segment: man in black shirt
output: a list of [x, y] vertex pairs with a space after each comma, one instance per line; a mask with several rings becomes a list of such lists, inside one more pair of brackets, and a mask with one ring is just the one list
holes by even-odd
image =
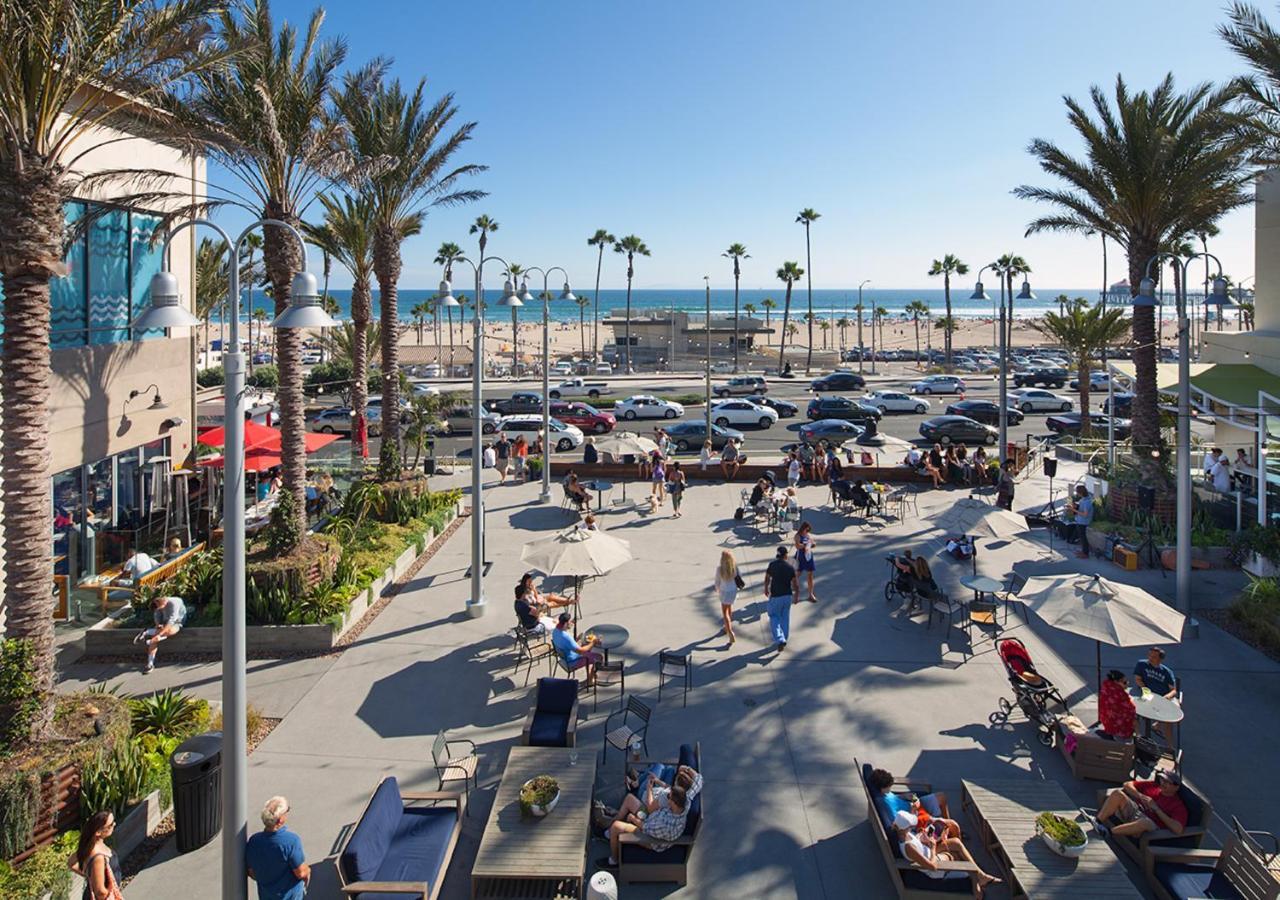
[[791, 607], [794, 603], [798, 588], [796, 571], [788, 561], [788, 548], [784, 545], [778, 547], [776, 558], [767, 568], [764, 581], [765, 591], [767, 598], [767, 611], [770, 624], [779, 652], [785, 648], [789, 635], [789, 619]]
[[506, 474], [511, 453], [511, 444], [504, 433], [499, 432], [498, 438], [494, 445], [496, 460], [495, 466], [500, 476], [500, 483], [505, 483]]

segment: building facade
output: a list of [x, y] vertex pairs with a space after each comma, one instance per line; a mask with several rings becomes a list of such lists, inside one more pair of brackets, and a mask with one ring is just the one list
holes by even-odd
[[[649, 309], [633, 310], [630, 319], [631, 360], [635, 364], [675, 368], [706, 359], [708, 343], [712, 360], [729, 360], [733, 358], [736, 340], [740, 354], [746, 354], [754, 348], [757, 336], [770, 333], [759, 318], [739, 317], [736, 333], [732, 316], [711, 316], [709, 328], [707, 317], [678, 310]], [[611, 310], [602, 323], [612, 328], [615, 343], [604, 348], [606, 359], [624, 360], [628, 329], [626, 309]]]

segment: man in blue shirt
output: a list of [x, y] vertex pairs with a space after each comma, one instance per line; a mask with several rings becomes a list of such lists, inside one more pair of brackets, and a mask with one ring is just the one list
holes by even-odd
[[583, 644], [579, 644], [573, 633], [573, 620], [570, 613], [564, 612], [558, 617], [557, 625], [552, 634], [552, 644], [571, 671], [585, 666], [587, 670], [586, 686], [590, 687], [594, 683], [595, 670], [602, 658], [594, 649], [598, 642], [594, 635], [589, 635]]
[[257, 883], [259, 900], [303, 900], [312, 874], [306, 861], [300, 838], [284, 826], [290, 809], [286, 798], [277, 795], [266, 802], [261, 815], [265, 829], [249, 838], [246, 848], [247, 875]]
[[[1164, 662], [1165, 651], [1158, 647], [1151, 647], [1145, 659], [1139, 661], [1134, 669], [1135, 683], [1139, 689], [1146, 689], [1158, 695], [1177, 702], [1177, 685], [1174, 673]], [[1171, 723], [1159, 723], [1160, 729], [1171, 747], [1173, 743], [1173, 729]]]

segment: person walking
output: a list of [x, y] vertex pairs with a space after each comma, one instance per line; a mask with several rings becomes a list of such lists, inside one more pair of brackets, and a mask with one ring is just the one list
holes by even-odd
[[730, 550], [724, 550], [721, 554], [714, 580], [714, 586], [720, 602], [723, 624], [721, 633], [727, 635], [730, 646], [737, 641], [732, 626], [732, 609], [739, 589], [745, 585], [737, 570], [736, 560]]
[[311, 879], [311, 869], [307, 863], [300, 838], [285, 827], [290, 805], [284, 796], [274, 796], [267, 801], [260, 815], [265, 829], [251, 836], [246, 843], [245, 858], [248, 877], [257, 883], [259, 900], [303, 900]]
[[1011, 511], [1015, 493], [1014, 464], [1012, 460], [1006, 460], [1001, 467], [997, 485], [997, 499], [996, 504], [1001, 508]]
[[670, 465], [670, 469], [667, 475], [667, 490], [672, 500], [673, 512], [673, 518], [681, 517], [681, 505], [683, 494], [687, 484], [687, 478], [679, 462], [673, 460]]
[[495, 452], [495, 466], [500, 477], [500, 484], [505, 483], [506, 476], [511, 452], [511, 444], [503, 432], [499, 432], [498, 437], [493, 445]]
[[802, 521], [796, 531], [794, 540], [798, 573], [807, 573], [808, 601], [816, 603], [817, 599], [814, 592], [815, 564], [814, 560], [813, 549], [817, 542], [812, 535], [812, 524], [807, 521]]
[[656, 451], [652, 457], [651, 480], [651, 500], [656, 498], [656, 505], [662, 505], [665, 498], [666, 468], [664, 457]]
[[764, 582], [764, 588], [767, 599], [767, 612], [777, 651], [781, 652], [786, 647], [789, 636], [789, 621], [791, 608], [798, 592], [798, 578], [795, 570], [788, 561], [788, 548], [784, 545], [778, 547], [775, 560], [770, 563], [766, 571]]
[[512, 448], [512, 454], [514, 461], [514, 467], [513, 480], [518, 483], [525, 481], [526, 463], [529, 450], [528, 443], [523, 435], [519, 435], [515, 441]]
[[105, 841], [114, 833], [116, 822], [112, 811], [101, 811], [92, 815], [82, 827], [77, 849], [70, 862], [70, 868], [85, 879], [85, 886], [81, 900], [124, 900], [120, 887], [123, 875], [118, 857]]

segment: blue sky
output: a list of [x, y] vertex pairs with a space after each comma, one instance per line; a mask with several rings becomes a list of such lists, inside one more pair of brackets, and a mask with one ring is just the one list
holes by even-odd
[[[1087, 289], [1101, 284], [1101, 252], [1096, 238], [1022, 234], [1038, 209], [1009, 193], [1018, 183], [1046, 181], [1024, 149], [1033, 136], [1077, 146], [1066, 124], [1062, 94], [1084, 97], [1093, 82], [1111, 86], [1118, 72], [1134, 87], [1150, 87], [1170, 69], [1184, 88], [1202, 80], [1223, 81], [1243, 70], [1213, 31], [1224, 15], [1217, 3], [1186, 0], [955, 3], [930, 0], [899, 2], [650, 0], [639, 5], [560, 0], [443, 3], [432, 0], [331, 0], [324, 30], [347, 37], [352, 65], [382, 53], [395, 58], [394, 73], [409, 82], [426, 75], [432, 95], [454, 91], [462, 118], [479, 124], [457, 161], [490, 166], [473, 184], [491, 195], [475, 205], [432, 212], [423, 236], [406, 243], [402, 288], [432, 288], [441, 275], [431, 260], [440, 241], [453, 240], [474, 251], [466, 226], [484, 212], [501, 222], [490, 251], [525, 265], [564, 266], [580, 288], [595, 282], [595, 255], [585, 240], [598, 227], [643, 237], [653, 255], [637, 263], [636, 287], [697, 287], [707, 273], [715, 286], [731, 285], [731, 266], [719, 254], [734, 240], [748, 245], [743, 287], [771, 287], [782, 260], [804, 260], [803, 230], [793, 219], [807, 205], [823, 214], [812, 233], [814, 287], [845, 288], [869, 277], [877, 287], [934, 287], [925, 273], [931, 258], [952, 251], [973, 265], [1010, 251], [1026, 256], [1036, 284]], [[1252, 209], [1226, 219], [1214, 249], [1237, 280], [1253, 274]], [[602, 287], [625, 287], [625, 263], [606, 253]], [[314, 3], [276, 0], [275, 15], [303, 22]], [[1112, 247], [1110, 280], [1123, 276], [1123, 262]], [[334, 287], [347, 286], [345, 273], [335, 272]]]

